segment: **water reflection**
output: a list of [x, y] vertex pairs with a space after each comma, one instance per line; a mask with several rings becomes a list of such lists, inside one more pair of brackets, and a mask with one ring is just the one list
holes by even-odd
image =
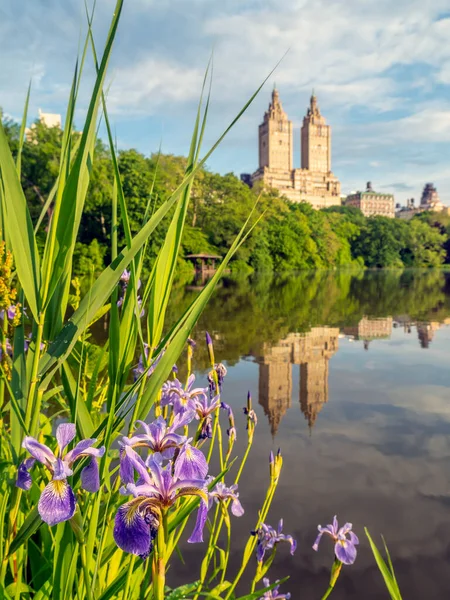
[[263, 343], [261, 355], [254, 357], [259, 365], [258, 401], [269, 421], [272, 436], [276, 436], [281, 420], [292, 404], [293, 376], [293, 365], [300, 365], [299, 401], [301, 410], [311, 431], [323, 406], [328, 402], [329, 392], [329, 360], [338, 350], [339, 339], [346, 339], [351, 342], [362, 341], [364, 350], [368, 351], [372, 340], [390, 339], [393, 328], [402, 327], [405, 333], [411, 334], [415, 327], [421, 348], [427, 349], [432, 341], [437, 330], [450, 323], [450, 319], [446, 319], [441, 323], [435, 321], [427, 322], [421, 321], [416, 323], [400, 317], [370, 318], [365, 316], [356, 325], [341, 328], [314, 327], [307, 333], [292, 333], [274, 344]]
[[305, 334], [291, 334], [274, 345], [264, 344], [262, 355], [256, 358], [259, 365], [259, 403], [263, 408], [269, 420], [272, 436], [276, 435], [281, 419], [291, 405], [292, 389], [292, 371], [293, 365], [300, 365], [300, 408], [310, 428], [312, 428], [322, 407], [328, 400], [328, 387], [329, 361], [338, 349], [339, 328], [315, 327]]
[[[286, 462], [269, 521], [273, 523], [284, 516], [286, 531], [297, 536], [300, 547], [293, 558], [280, 550], [272, 570], [272, 578], [292, 575], [286, 589], [295, 598], [317, 599], [325, 589], [332, 550], [330, 546], [316, 555], [311, 549], [317, 523], [328, 522], [336, 512], [343, 520], [351, 520], [360, 534], [366, 524], [374, 535], [384, 534], [389, 542], [404, 598], [447, 598], [450, 593], [450, 579], [448, 575], [450, 520], [448, 515], [450, 471], [450, 301], [450, 275], [441, 271], [412, 272], [307, 273], [287, 278], [262, 278], [240, 281], [225, 280], [203, 313], [194, 336], [200, 341], [207, 329], [213, 336], [217, 356], [229, 367], [224, 392], [237, 417], [238, 432], [237, 453], [242, 456], [245, 446], [245, 427], [240, 417], [247, 390], [251, 389], [259, 419], [254, 446], [240, 488], [246, 513], [234, 526], [232, 563], [236, 568], [248, 533], [252, 528], [267, 481], [267, 459], [270, 449], [281, 447]], [[345, 571], [333, 596], [338, 600], [376, 600], [387, 595], [365, 542], [353, 568]], [[177, 563], [174, 572], [180, 581], [190, 581], [197, 571], [202, 549], [191, 546], [183, 551], [184, 563]], [[199, 293], [179, 288], [171, 310], [178, 315]], [[208, 361], [205, 349], [198, 343], [195, 354], [200, 377], [206, 372]]]

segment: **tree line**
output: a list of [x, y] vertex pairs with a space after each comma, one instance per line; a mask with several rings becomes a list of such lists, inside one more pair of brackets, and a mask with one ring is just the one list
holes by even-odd
[[[269, 190], [256, 186], [251, 189], [232, 173], [221, 175], [202, 167], [194, 180], [180, 260], [181, 272], [190, 272], [192, 267], [182, 258], [189, 254], [203, 253], [224, 255], [256, 203], [252, 218], [257, 223], [250, 237], [238, 251], [231, 265], [233, 272], [267, 271], [282, 272], [309, 269], [331, 269], [343, 267], [372, 268], [434, 267], [450, 262], [450, 216], [437, 213], [423, 213], [409, 221], [379, 217], [365, 218], [358, 209], [338, 206], [316, 211], [307, 203], [292, 203], [280, 196], [277, 190]], [[77, 276], [101, 269], [110, 260], [111, 210], [113, 191], [113, 170], [109, 148], [98, 138], [89, 188], [75, 256], [74, 272]], [[154, 210], [176, 189], [182, 179], [187, 163], [185, 157], [155, 153], [148, 157], [134, 149], [119, 150], [118, 161], [132, 233], [140, 229], [143, 215], [147, 207]], [[32, 218], [36, 222], [44, 207], [58, 174], [62, 137], [62, 131], [57, 127], [49, 127], [37, 120], [28, 132], [22, 153], [22, 181]], [[163, 239], [166, 223], [162, 223], [151, 239], [145, 265], [150, 268]], [[20, 126], [8, 118], [2, 118], [13, 152], [18, 150]], [[51, 204], [42, 224], [43, 229], [51, 216]], [[123, 242], [123, 233], [119, 223], [120, 233]]]

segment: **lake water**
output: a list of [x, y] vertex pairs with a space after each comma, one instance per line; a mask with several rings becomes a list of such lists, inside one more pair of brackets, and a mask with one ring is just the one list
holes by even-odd
[[[235, 409], [238, 431], [237, 451], [241, 456], [246, 442], [245, 422], [241, 411], [248, 389], [252, 394], [258, 419], [253, 449], [240, 486], [241, 499], [247, 513], [240, 519], [233, 518], [233, 564], [238, 564], [248, 532], [253, 528], [268, 479], [268, 458], [270, 450], [280, 447], [285, 460], [281, 480], [268, 520], [273, 526], [283, 516], [285, 533], [291, 533], [298, 541], [298, 552], [291, 558], [288, 546], [280, 544], [270, 575], [272, 580], [290, 575], [282, 590], [291, 592], [293, 600], [320, 598], [326, 589], [333, 552], [331, 541], [323, 538], [319, 554], [312, 550], [317, 524], [326, 525], [336, 513], [341, 522], [351, 521], [361, 543], [356, 564], [344, 569], [332, 598], [368, 600], [388, 597], [365, 538], [364, 525], [381, 545], [380, 533], [386, 537], [404, 598], [430, 599], [450, 597], [450, 275], [443, 272], [368, 272], [317, 273], [273, 279], [263, 278], [242, 282], [224, 281], [203, 315], [194, 336], [200, 343], [207, 328], [214, 338], [216, 357], [229, 367], [222, 398]], [[173, 565], [176, 578], [185, 582], [195, 579], [202, 550], [194, 544], [183, 548], [184, 564]], [[181, 289], [174, 304], [177, 312], [199, 292]], [[206, 351], [199, 342], [195, 353], [200, 377], [207, 369]]]

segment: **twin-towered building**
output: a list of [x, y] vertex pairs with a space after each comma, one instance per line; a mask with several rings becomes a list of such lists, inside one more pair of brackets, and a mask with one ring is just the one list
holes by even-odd
[[376, 216], [410, 218], [422, 210], [440, 211], [446, 209], [440, 202], [435, 188], [430, 184], [426, 185], [427, 202], [422, 201], [419, 209], [411, 206], [396, 212], [393, 194], [376, 192], [369, 181], [365, 191], [352, 192], [342, 200], [340, 182], [331, 169], [331, 127], [327, 123], [318, 106], [317, 98], [313, 93], [310, 99], [310, 105], [304, 118], [300, 133], [301, 147], [301, 168], [295, 168], [293, 163], [294, 143], [293, 123], [283, 109], [278, 90], [274, 87], [270, 104], [259, 127], [258, 145], [259, 155], [259, 168], [252, 175], [246, 174], [241, 175], [241, 179], [251, 186], [258, 182], [262, 182], [266, 186], [277, 190], [285, 197], [294, 202], [309, 202], [313, 208], [319, 209], [342, 204], [360, 209], [365, 217]]
[[274, 88], [268, 110], [265, 112], [263, 121], [259, 127], [259, 169], [249, 177], [251, 185], [261, 180], [267, 186], [275, 188], [290, 200], [296, 202], [307, 201], [316, 209], [341, 204], [340, 193], [340, 183], [331, 170], [331, 128], [326, 122], [319, 109], [316, 96], [312, 94], [308, 110], [301, 128], [301, 168], [293, 168], [293, 149], [294, 145], [293, 126], [282, 106], [278, 91]]

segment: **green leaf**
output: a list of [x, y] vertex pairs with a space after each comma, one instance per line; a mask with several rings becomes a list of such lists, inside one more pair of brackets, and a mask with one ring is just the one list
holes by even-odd
[[194, 326], [211, 296], [229, 261], [246, 237], [246, 229], [252, 216], [252, 212], [247, 219], [228, 252], [212, 278], [189, 308], [175, 326], [168, 338], [168, 346], [154, 371], [141, 400], [141, 405], [137, 415], [138, 419], [143, 420], [146, 418], [154, 402], [158, 392], [173, 364], [176, 364], [177, 360], [181, 353]]
[[11, 153], [3, 126], [0, 119], [0, 171], [4, 192], [1, 196], [3, 217], [8, 228], [7, 237], [11, 245], [19, 280], [34, 319], [38, 321], [40, 306], [40, 298], [39, 294], [40, 284], [40, 261], [31, 219], [26, 201]]
[[98, 109], [102, 94], [103, 85], [123, 5], [123, 0], [117, 0], [104, 51], [88, 109], [79, 148], [63, 190], [60, 200], [58, 194], [56, 199], [50, 234], [50, 243], [46, 255], [44, 267], [50, 273], [46, 279], [48, 286], [46, 290], [46, 303], [50, 300], [64, 274], [67, 279], [71, 264], [72, 256], [89, 182], [92, 166], [95, 141]]
[[[389, 567], [385, 562], [378, 549], [371, 537], [367, 528], [365, 528], [365, 532], [370, 544], [370, 546], [377, 564], [379, 570], [383, 578], [389, 593], [392, 600], [403, 600], [398, 586], [390, 557], [388, 552]], [[385, 547], [387, 551], [386, 544]]]
[[235, 600], [257, 600], [266, 592], [272, 590], [276, 587], [279, 586], [285, 582], [289, 579], [289, 577], [285, 577], [284, 579], [279, 580], [268, 586], [262, 589], [238, 598]]
[[9, 556], [15, 553], [20, 546], [25, 543], [28, 538], [35, 533], [42, 523], [42, 521], [38, 512], [37, 505], [31, 511], [26, 518], [22, 526], [15, 537], [10, 547], [9, 552]]
[[187, 597], [187, 594], [191, 594], [195, 592], [200, 582], [198, 581], [193, 583], [184, 585], [177, 588], [173, 590], [169, 593], [165, 595], [165, 600], [181, 600]]

